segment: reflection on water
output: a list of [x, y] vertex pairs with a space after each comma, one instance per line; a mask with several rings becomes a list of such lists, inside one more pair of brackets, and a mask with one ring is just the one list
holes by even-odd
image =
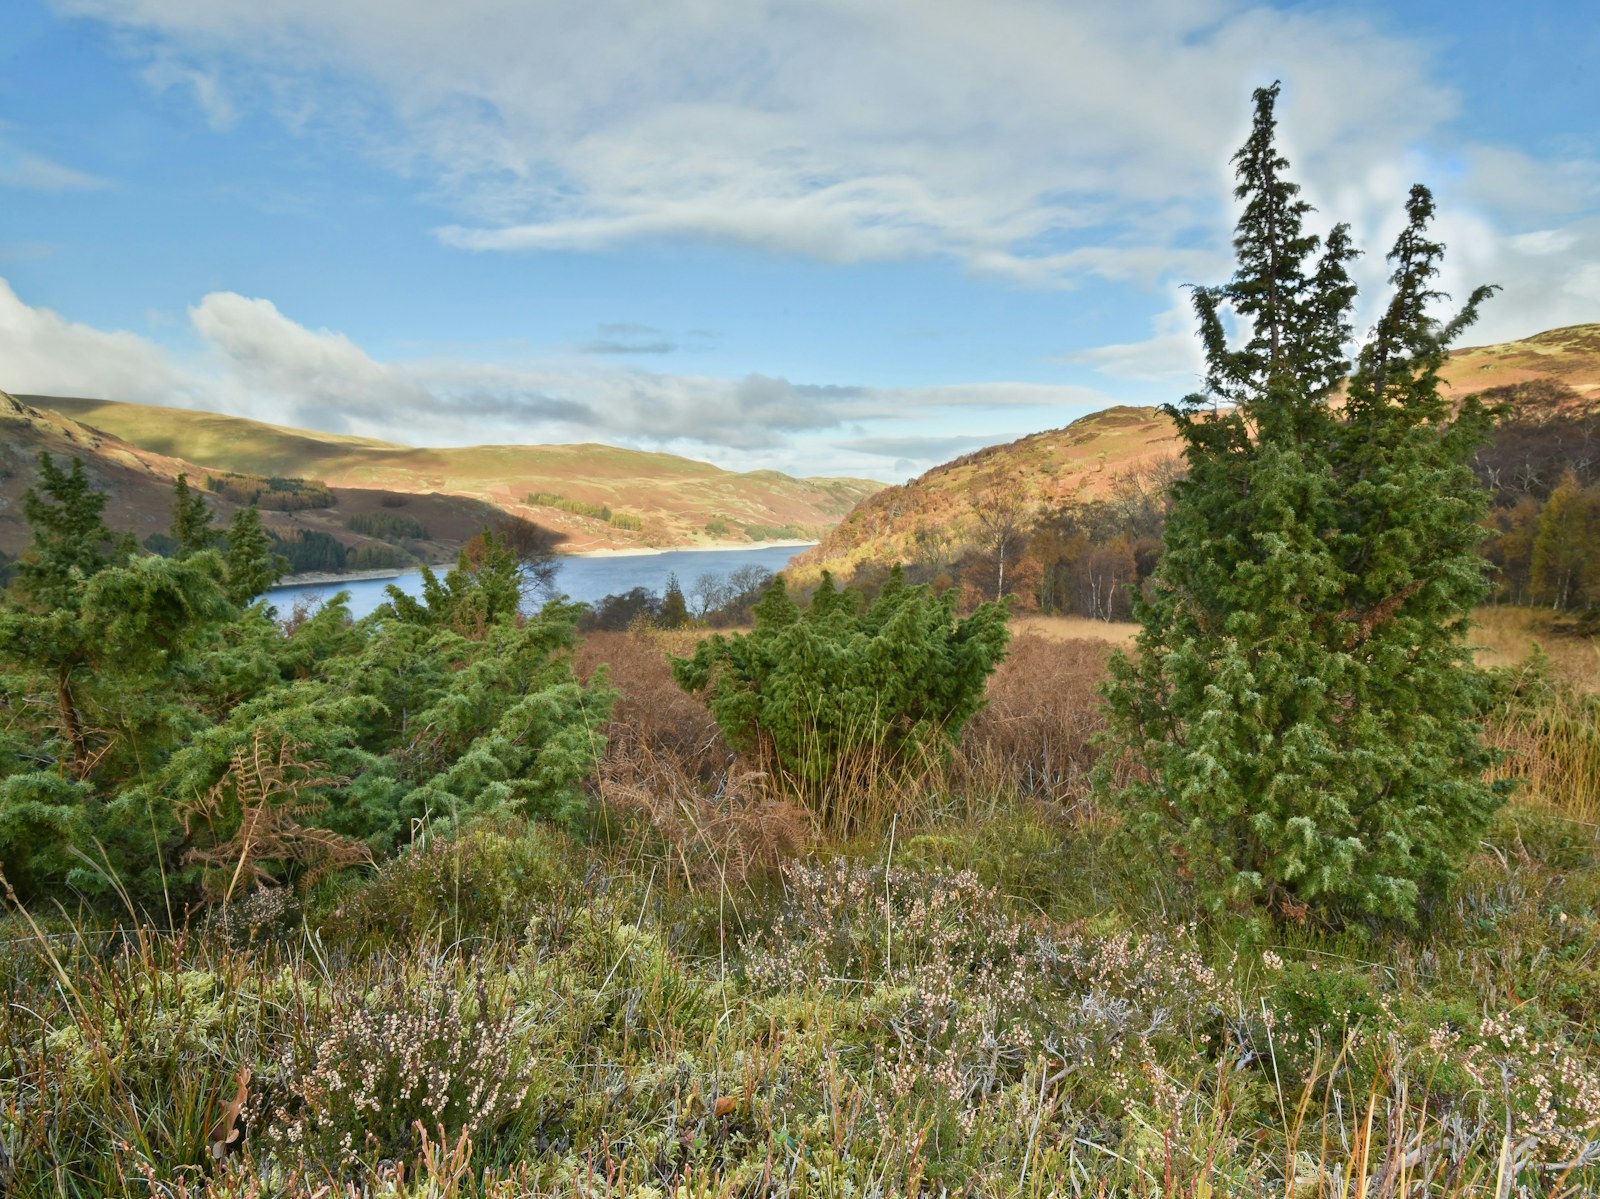
[[[782, 570], [806, 545], [743, 549], [670, 551], [658, 554], [597, 557], [562, 557], [556, 580], [557, 589], [571, 599], [592, 602], [610, 594], [620, 594], [639, 586], [660, 593], [673, 573], [682, 587], [688, 590], [699, 576], [709, 572], [724, 575], [752, 563], [774, 572]], [[266, 598], [285, 615], [299, 599], [326, 599], [341, 591], [349, 591], [351, 614], [358, 618], [376, 609], [386, 599], [385, 588], [393, 583], [412, 596], [421, 593], [421, 572], [409, 572], [396, 578], [286, 586], [270, 589]]]

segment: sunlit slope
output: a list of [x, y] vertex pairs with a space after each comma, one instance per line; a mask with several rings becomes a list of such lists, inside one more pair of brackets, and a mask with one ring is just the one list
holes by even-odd
[[[131, 444], [104, 430], [0, 392], [0, 552], [16, 557], [28, 543], [31, 535], [22, 511], [22, 494], [37, 481], [37, 455], [47, 453], [63, 465], [75, 458], [81, 460], [93, 485], [108, 496], [103, 516], [112, 530], [133, 532], [139, 540], [170, 529], [174, 482], [180, 473], [204, 491], [202, 480], [211, 472], [204, 465]], [[286, 512], [265, 511], [262, 518], [269, 529], [287, 539], [304, 532], [325, 532], [350, 548], [386, 542], [350, 530], [352, 517], [395, 510], [402, 499], [404, 514], [427, 530], [427, 536], [408, 540], [402, 548], [421, 560], [449, 561], [465, 542], [501, 516], [491, 504], [471, 497], [438, 494], [404, 495], [382, 490], [335, 488], [333, 507]], [[238, 506], [226, 497], [206, 492], [217, 525], [227, 525]]]
[[[411, 493], [440, 492], [482, 499], [565, 532], [573, 549], [640, 544], [673, 545], [763, 539], [784, 530], [818, 536], [882, 484], [860, 479], [801, 479], [770, 471], [739, 473], [678, 456], [590, 444], [547, 446], [481, 446], [445, 449], [415, 448], [369, 439], [299, 430], [215, 413], [87, 399], [26, 397], [27, 401], [147, 449], [220, 469], [252, 474], [313, 477], [340, 488], [379, 488]], [[531, 493], [559, 497], [573, 506], [603, 507], [639, 521], [640, 529], [627, 528], [550, 503], [528, 505]]]
[[[826, 568], [846, 577], [862, 564], [914, 561], [930, 542], [960, 540], [973, 530], [976, 505], [987, 491], [1010, 490], [1009, 500], [1036, 514], [1106, 497], [1122, 478], [1147, 474], [1180, 453], [1171, 421], [1157, 408], [1116, 407], [1088, 416], [1064, 428], [1042, 432], [973, 453], [936, 467], [906, 485], [888, 488], [865, 499], [819, 545], [798, 560], [794, 569], [804, 579]], [[1447, 393], [1459, 397], [1495, 389], [1516, 389], [1495, 398], [1511, 399], [1518, 419], [1536, 421], [1600, 408], [1600, 323], [1550, 330], [1516, 342], [1458, 349], [1442, 369]]]

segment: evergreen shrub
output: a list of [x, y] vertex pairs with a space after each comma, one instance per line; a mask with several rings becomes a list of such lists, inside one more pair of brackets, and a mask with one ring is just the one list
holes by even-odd
[[[1193, 292], [1208, 364], [1204, 391], [1168, 408], [1184, 444], [1189, 475], [1175, 485], [1162, 563], [1136, 613], [1143, 625], [1136, 658], [1115, 658], [1108, 691], [1114, 750], [1100, 766], [1100, 783], [1124, 809], [1130, 841], [1175, 868], [1209, 907], [1266, 905], [1283, 916], [1413, 918], [1455, 877], [1502, 797], [1482, 776], [1490, 761], [1477, 724], [1488, 694], [1466, 640], [1471, 610], [1487, 593], [1480, 543], [1487, 498], [1469, 465], [1492, 420], [1475, 399], [1452, 403], [1438, 393], [1445, 348], [1471, 322], [1492, 289], [1479, 288], [1447, 324], [1434, 318], [1442, 246], [1428, 238], [1434, 206], [1426, 187], [1411, 189], [1405, 226], [1391, 254], [1393, 297], [1351, 367], [1354, 247], [1343, 224], [1321, 239], [1304, 231], [1305, 204], [1274, 144], [1276, 86], [1256, 91], [1254, 130], [1235, 160], [1243, 209], [1235, 239], [1237, 271], [1230, 283]], [[1244, 344], [1233, 345], [1223, 323], [1229, 311], [1243, 330]], [[1119, 765], [1133, 780], [1124, 787], [1113, 781]]]
[[754, 611], [755, 627], [749, 634], [715, 635], [699, 643], [693, 656], [672, 661], [678, 685], [705, 699], [730, 743], [799, 794], [827, 824], [852, 824], [839, 787], [844, 779], [899, 774], [948, 755], [965, 725], [983, 705], [986, 681], [1001, 660], [1009, 637], [1005, 606], [986, 602], [964, 619], [954, 617], [955, 595], [907, 584], [898, 566], [870, 606], [855, 589], [837, 590], [826, 573], [808, 608], [802, 609], [791, 598], [780, 574]]

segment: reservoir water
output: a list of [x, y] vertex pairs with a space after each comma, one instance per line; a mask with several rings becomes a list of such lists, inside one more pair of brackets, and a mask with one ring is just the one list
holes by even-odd
[[[726, 575], [746, 565], [757, 565], [776, 573], [809, 546], [791, 545], [713, 550], [689, 550], [593, 557], [560, 556], [555, 588], [573, 600], [591, 602], [638, 587], [661, 593], [673, 573], [686, 592], [699, 576], [708, 572]], [[344, 590], [350, 593], [350, 611], [356, 619], [370, 613], [386, 600], [385, 588], [392, 584], [413, 595], [421, 594], [421, 571], [411, 571], [394, 578], [300, 584], [271, 588], [265, 598], [286, 616], [298, 600], [323, 601]], [[436, 568], [441, 577], [446, 569]]]

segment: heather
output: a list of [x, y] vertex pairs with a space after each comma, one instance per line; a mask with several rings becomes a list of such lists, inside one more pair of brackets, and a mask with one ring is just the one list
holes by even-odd
[[861, 830], [844, 839], [819, 836], [805, 808], [744, 773], [707, 713], [672, 684], [670, 662], [696, 635], [598, 634], [578, 647], [579, 677], [606, 671], [619, 695], [585, 814], [566, 826], [509, 814], [414, 830], [399, 853], [298, 885], [253, 886], [177, 913], [74, 899], [10, 908], [3, 955], [5, 1175], [9, 1194], [461, 1195], [686, 1194], [1580, 1195], [1593, 1192], [1600, 1127], [1600, 880], [1593, 799], [1563, 790], [1551, 768], [1587, 751], [1556, 716], [1595, 709], [1581, 682], [1596, 645], [1546, 638], [1560, 649], [1507, 668], [1491, 736], [1517, 749], [1504, 768], [1534, 782], [1493, 820], [1452, 895], [1417, 926], [1276, 922], [1204, 913], [1176, 876], [1152, 872], [1116, 848], [1117, 820], [1086, 784], [1106, 645], [1022, 635], [988, 685], [989, 700], [938, 775], [857, 787]]

